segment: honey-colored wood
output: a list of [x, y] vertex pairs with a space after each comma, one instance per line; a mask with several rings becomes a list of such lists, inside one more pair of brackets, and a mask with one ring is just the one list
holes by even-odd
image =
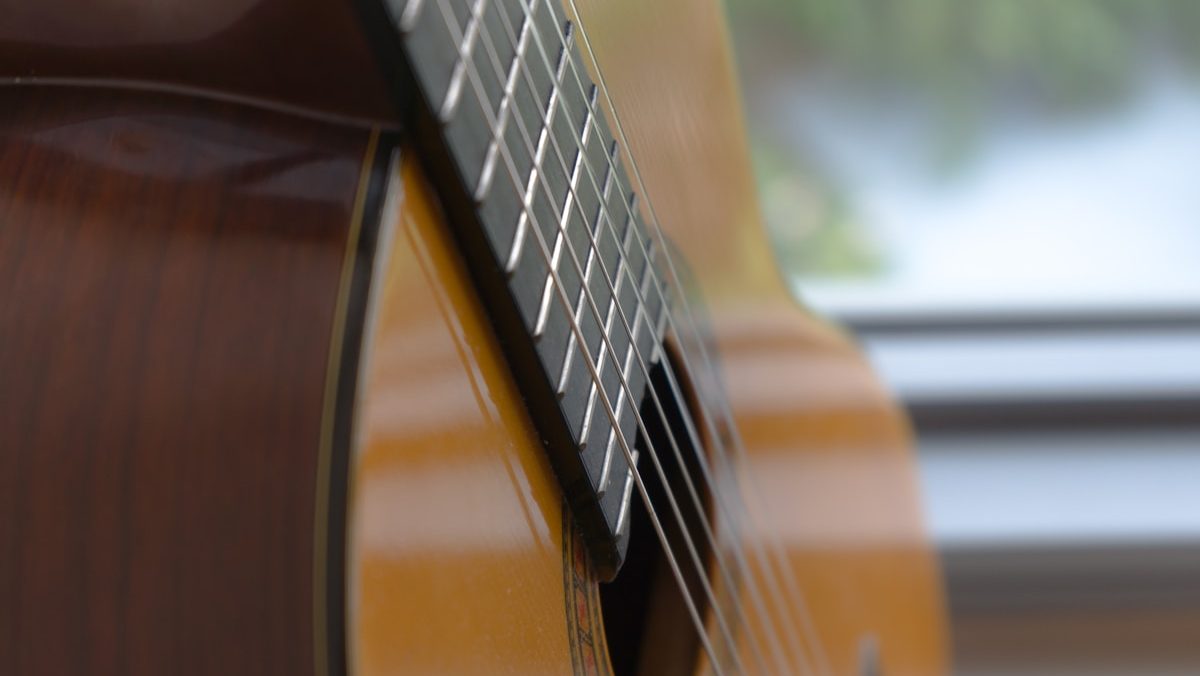
[[[352, 673], [364, 676], [400, 673], [446, 673], [533, 674], [604, 673], [607, 669], [593, 577], [575, 585], [564, 562], [564, 521], [562, 494], [458, 253], [413, 156], [408, 156], [389, 191], [397, 197], [384, 215], [391, 242], [375, 290], [375, 329], [368, 341], [350, 504], [350, 648]], [[592, 653], [572, 656], [581, 646], [580, 630], [591, 640]]]

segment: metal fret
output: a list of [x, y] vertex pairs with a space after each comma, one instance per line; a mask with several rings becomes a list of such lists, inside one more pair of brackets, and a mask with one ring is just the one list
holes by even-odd
[[[602, 381], [592, 379], [589, 383], [589, 391], [583, 428], [581, 450], [586, 450], [590, 438], [591, 426], [591, 421], [595, 411], [597, 394], [603, 385]], [[616, 295], [610, 295], [609, 302], [605, 312], [603, 331], [608, 335], [613, 335], [613, 326], [615, 301]], [[609, 360], [609, 351], [600, 349], [600, 353], [596, 361], [596, 369], [598, 373], [604, 374]], [[576, 310], [577, 317], [582, 311], [584, 289], [581, 294]], [[606, 178], [603, 197], [607, 198], [612, 183]], [[595, 231], [599, 232], [602, 211], [598, 211]], [[589, 265], [593, 260], [596, 250], [589, 250]], [[564, 381], [560, 385], [560, 392], [565, 389], [566, 381], [564, 374]], [[606, 460], [605, 465], [610, 461]]]
[[[634, 228], [634, 211], [630, 211], [626, 217], [616, 266], [614, 292], [606, 311], [606, 330], [611, 334], [622, 294], [632, 273], [627, 264], [628, 254], [635, 237]], [[620, 387], [620, 378], [615, 369], [622, 369], [621, 373], [628, 374], [630, 369], [613, 361], [613, 376], [608, 379], [609, 383], [601, 382], [602, 388], [607, 384], [616, 390], [616, 410], [618, 426], [611, 430], [606, 441], [601, 471], [597, 486], [597, 492], [602, 498], [607, 490], [616, 441], [616, 434], [620, 432], [619, 428], [623, 407], [624, 389]], [[631, 327], [633, 334], [630, 339], [626, 352], [636, 343], [638, 326], [635, 320]], [[630, 193], [630, 203], [636, 205], [636, 194]]]
[[549, 315], [550, 305], [554, 290], [553, 274], [557, 272], [562, 250], [563, 241], [560, 235], [555, 241], [552, 252], [550, 266], [553, 273], [548, 273], [544, 285], [533, 335], [536, 340], [541, 338], [544, 333]]
[[505, 134], [508, 128], [508, 124], [513, 114], [514, 98], [518, 78], [528, 45], [532, 42], [531, 38], [532, 20], [524, 17], [515, 53], [510, 64], [500, 108], [497, 128], [489, 146], [479, 181], [474, 192], [475, 202], [481, 202], [490, 190]]
[[[614, 438], [611, 430], [605, 445], [605, 450], [601, 466], [601, 471], [597, 485], [598, 496], [603, 496], [607, 483], [612, 460]], [[614, 310], [616, 302], [616, 294], [610, 300], [606, 313], [605, 331], [611, 331], [616, 314]], [[605, 390], [603, 376], [609, 372], [605, 368], [609, 362], [608, 351], [603, 351], [597, 366], [597, 371], [602, 374], [602, 379], [598, 386]], [[620, 397], [623, 392], [618, 392], [618, 404], [614, 409], [617, 413], [619, 423], [620, 417]], [[620, 280], [616, 290], [620, 291]], [[593, 389], [598, 385], [593, 382]]]
[[[534, 164], [527, 181], [523, 203], [524, 207], [519, 217], [516, 234], [504, 269], [511, 275], [519, 263], [530, 223], [529, 213], [538, 189], [538, 174], [549, 145], [549, 137], [555, 116], [560, 89], [559, 85], [565, 72], [568, 57], [564, 49], [557, 62], [549, 100], [547, 107], [546, 124], [541, 128], [536, 146]], [[571, 38], [569, 30], [566, 36], [566, 43], [571, 45]]]
[[580, 168], [581, 154], [577, 153], [572, 165], [569, 189], [560, 212], [560, 228], [555, 235], [550, 264], [552, 272], [548, 273], [544, 283], [542, 299], [534, 332], [535, 339], [540, 337], [544, 333], [545, 323], [549, 316], [550, 304], [554, 289], [554, 274], [558, 272], [558, 268], [566, 242], [563, 231], [566, 226], [571, 208], [574, 204], [575, 192], [578, 188], [578, 180], [581, 172]]
[[[621, 431], [622, 417], [625, 410], [626, 388], [622, 387], [618, 392], [614, 409], [616, 413], [617, 425], [611, 432], [606, 448], [603, 467], [597, 490], [598, 494], [603, 497], [607, 489], [616, 436]], [[627, 383], [633, 380], [631, 373], [632, 361], [634, 354], [634, 348], [640, 334], [642, 323], [637, 321], [636, 314], [632, 326], [633, 334], [632, 339], [626, 350], [621, 367]], [[641, 312], [640, 307], [636, 312]]]
[[[546, 276], [542, 300], [534, 333], [535, 339], [540, 337], [544, 331], [549, 314], [554, 282], [553, 272], [557, 272], [563, 249], [567, 244], [565, 230], [571, 219], [572, 208], [580, 188], [580, 176], [582, 175], [583, 149], [589, 138], [592, 124], [591, 109], [590, 105], [586, 110], [580, 148], [575, 152], [568, 190], [563, 203], [560, 222], [562, 226], [555, 235], [551, 264], [552, 272]], [[574, 341], [573, 333], [569, 340], [566, 358], [569, 359]], [[567, 373], [567, 365], [564, 361], [563, 373]], [[578, 312], [574, 318], [578, 322]], [[585, 286], [587, 276], [585, 271]]]
[[543, 130], [542, 135], [539, 139], [536, 153], [535, 162], [528, 179], [522, 202], [524, 208], [521, 212], [511, 248], [505, 266], [505, 271], [510, 275], [514, 273], [520, 262], [529, 225], [529, 212], [535, 192], [537, 174], [539, 165], [543, 154], [546, 130]]
[[[586, 299], [592, 279], [593, 271], [600, 256], [599, 247], [588, 246], [583, 283], [574, 308], [573, 317], [577, 324], [583, 321]], [[576, 343], [575, 335], [572, 333], [560, 380], [556, 391], [561, 397], [565, 392], [569, 382], [571, 361]], [[597, 244], [601, 241], [601, 233], [604, 222], [605, 211], [602, 203], [597, 208], [590, 229]], [[588, 434], [594, 401], [594, 397], [590, 392], [581, 434], [581, 448], [586, 447]], [[580, 150], [580, 155], [584, 153], [589, 130], [593, 123], [592, 114], [598, 91], [594, 86], [585, 123], [584, 142]], [[611, 192], [612, 180], [612, 171], [609, 167], [605, 172], [600, 199], [601, 203], [606, 202]], [[601, 349], [596, 362], [597, 372], [603, 373], [606, 351]], [[612, 304], [610, 295], [610, 302], [603, 329], [605, 334], [611, 334], [611, 325], [609, 321]], [[612, 147], [614, 154], [616, 150], [615, 142]], [[600, 294], [592, 293], [593, 298]]]
[[[626, 389], [618, 386], [615, 398], [616, 426], [611, 430], [606, 444], [602, 468], [597, 488], [598, 493], [602, 498], [607, 491], [610, 478], [611, 467], [615, 449], [617, 435], [622, 432], [621, 428], [625, 407]], [[631, 313], [633, 317], [630, 323], [632, 334], [620, 364], [614, 363], [614, 368], [619, 368], [627, 383], [631, 380], [630, 374], [634, 347], [637, 343], [642, 325], [637, 320], [639, 308], [630, 313], [637, 303], [626, 304], [624, 312], [628, 321]], [[607, 328], [611, 328], [611, 322], [621, 310], [619, 304], [622, 291], [626, 286], [632, 287], [632, 282], [625, 283], [629, 275], [619, 274], [614, 296], [608, 310]], [[618, 266], [624, 266], [631, 243], [634, 239], [634, 214], [630, 213], [627, 218], [624, 237]]]
[[[627, 472], [615, 529], [616, 533], [620, 535], [625, 533], [628, 522], [628, 514], [631, 504], [631, 499], [633, 484], [633, 471], [631, 467]], [[636, 465], [639, 455], [638, 451], [634, 450], [631, 455], [634, 464]]]
[[424, 0], [410, 0], [399, 16], [398, 23], [401, 31], [407, 33], [413, 29], [420, 11], [423, 5]]
[[579, 442], [579, 448], [581, 453], [586, 451], [589, 445], [596, 400], [599, 389], [597, 381], [593, 380], [589, 384], [588, 396], [585, 415]]
[[459, 48], [458, 60], [452, 73], [449, 85], [444, 99], [440, 109], [440, 116], [443, 122], [449, 121], [452, 117], [460, 99], [469, 64], [475, 43], [479, 35], [479, 27], [482, 22], [482, 16], [486, 6], [487, 0], [476, 0], [473, 7], [464, 35], [464, 39]]

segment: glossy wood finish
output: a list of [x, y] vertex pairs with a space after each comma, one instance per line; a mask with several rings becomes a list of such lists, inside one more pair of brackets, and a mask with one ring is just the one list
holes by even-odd
[[166, 96], [23, 87], [0, 89], [0, 672], [7, 674], [312, 674], [315, 624], [314, 540], [320, 440], [326, 413], [327, 363], [344, 255], [369, 135], [236, 106]]
[[228, 98], [237, 98], [388, 125], [394, 122], [394, 106], [364, 34], [353, 0], [36, 0], [0, 0], [0, 83], [57, 83], [67, 86], [115, 86], [143, 88], [172, 88]]
[[[561, 492], [505, 360], [415, 158], [408, 156], [401, 176], [397, 174], [383, 222], [392, 242], [376, 285], [374, 329], [369, 338], [351, 490], [349, 595], [352, 672], [362, 676], [400, 673], [443, 674], [480, 673], [507, 674], [604, 673], [608, 670], [594, 582], [578, 544], [570, 552]], [[570, 572], [578, 565], [579, 581]]]
[[[937, 565], [921, 524], [918, 489], [906, 422], [849, 339], [799, 307], [784, 283], [763, 229], [744, 137], [742, 116], [720, 4], [704, 0], [577, 0], [582, 19], [659, 220], [682, 252], [703, 296], [730, 405], [748, 452], [748, 475], [743, 482], [756, 516], [746, 537], [781, 543], [803, 596], [804, 611], [789, 603], [798, 623], [807, 614], [817, 633], [802, 644], [807, 657], [839, 674], [856, 674], [862, 638], [875, 637], [885, 674], [939, 674], [947, 668], [944, 609]], [[755, 565], [755, 574], [765, 586], [763, 566]]]

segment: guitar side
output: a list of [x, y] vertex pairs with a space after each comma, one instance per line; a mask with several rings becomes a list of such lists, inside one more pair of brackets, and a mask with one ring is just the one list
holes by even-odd
[[376, 280], [374, 329], [366, 341], [357, 448], [350, 480], [348, 599], [351, 673], [365, 675], [403, 673], [610, 674], [595, 579], [543, 447], [417, 159], [409, 153], [389, 190], [395, 196], [384, 212], [387, 245]]

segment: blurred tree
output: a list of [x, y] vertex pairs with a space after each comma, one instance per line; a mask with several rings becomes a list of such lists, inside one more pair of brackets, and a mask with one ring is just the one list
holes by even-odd
[[1138, 84], [1148, 61], [1165, 61], [1194, 70], [1200, 65], [1200, 0], [727, 0], [745, 86], [750, 97], [751, 139], [767, 220], [784, 266], [808, 277], [869, 276], [884, 271], [888, 260], [839, 188], [787, 142], [788, 131], [777, 127], [786, 116], [764, 114], [759, 108], [779, 101], [772, 93], [792, 85], [798, 73], [817, 71], [833, 75], [839, 85], [886, 101], [889, 94], [920, 105], [937, 135], [931, 140], [931, 170], [949, 177], [970, 161], [988, 115], [1016, 107], [1050, 119], [1105, 109], [1126, 99]]
[[1142, 48], [1184, 58], [1195, 66], [1200, 59], [1200, 45], [1195, 38], [1200, 28], [1200, 3], [1193, 0], [729, 0], [731, 15], [739, 32], [771, 33], [793, 46], [793, 57], [837, 68], [842, 74], [867, 85], [915, 87], [941, 95], [947, 103], [988, 94], [1002, 95], [1015, 88], [1050, 105], [1075, 105], [1107, 100], [1134, 84], [1135, 52]]

